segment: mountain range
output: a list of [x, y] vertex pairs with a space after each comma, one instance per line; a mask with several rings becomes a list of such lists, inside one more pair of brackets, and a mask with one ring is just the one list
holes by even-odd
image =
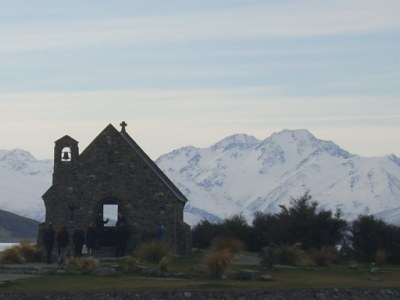
[[[282, 130], [263, 140], [244, 134], [236, 134], [228, 137], [207, 148], [200, 148], [189, 146], [178, 149], [160, 156], [155, 162], [186, 196], [189, 200], [185, 208], [185, 221], [193, 225], [205, 218], [212, 221], [218, 221], [236, 214], [241, 213], [250, 221], [256, 211], [271, 212], [278, 212], [281, 205], [288, 205], [291, 199], [299, 197], [308, 191], [321, 209], [341, 210], [346, 218], [350, 220], [361, 214], [372, 214], [388, 222], [400, 225], [400, 159], [392, 154], [380, 157], [362, 157], [348, 152], [332, 142], [318, 139], [306, 130]], [[25, 150], [0, 150], [0, 209], [8, 211], [40, 221], [44, 220], [45, 211], [41, 196], [51, 185], [53, 162], [49, 160], [37, 160]]]
[[190, 200], [186, 208], [186, 219], [193, 224], [203, 218], [219, 220], [241, 212], [249, 221], [256, 211], [269, 212], [273, 213], [280, 211], [280, 205], [289, 205], [291, 198], [298, 198], [308, 191], [321, 209], [341, 210], [346, 218], [350, 220], [356, 218], [360, 214], [376, 214], [383, 219], [396, 224], [400, 224], [400, 159], [393, 154], [380, 157], [367, 158], [352, 154], [332, 142], [318, 139], [306, 130], [283, 130], [261, 141], [252, 136], [241, 134], [232, 135], [207, 148], [184, 147], [161, 156], [155, 161]]

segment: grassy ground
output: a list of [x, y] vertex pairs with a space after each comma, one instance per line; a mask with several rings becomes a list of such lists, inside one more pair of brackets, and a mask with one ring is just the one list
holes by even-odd
[[[299, 288], [334, 288], [375, 287], [400, 287], [400, 266], [380, 266], [380, 273], [375, 275], [370, 274], [368, 266], [360, 266], [356, 269], [352, 269], [345, 265], [338, 265], [326, 267], [300, 268], [275, 268], [271, 270], [263, 270], [264, 274], [272, 275], [273, 281], [259, 281], [217, 280], [209, 279], [199, 271], [200, 256], [197, 254], [192, 256], [175, 260], [169, 269], [174, 272], [183, 272], [189, 275], [191, 279], [150, 278], [134, 276], [101, 277], [89, 275], [50, 275], [19, 280], [0, 287], [0, 293], [9, 293], [16, 292], [20, 293], [43, 292], [90, 291], [115, 291], [144, 290], [164, 290], [183, 289], [187, 290], [210, 289], [238, 289], [242, 290], [249, 289]], [[258, 269], [257, 266], [234, 265], [232, 269]]]

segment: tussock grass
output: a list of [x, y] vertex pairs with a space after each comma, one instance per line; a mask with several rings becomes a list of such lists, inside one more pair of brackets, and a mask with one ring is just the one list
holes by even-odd
[[330, 247], [322, 247], [321, 249], [317, 249], [311, 250], [309, 255], [311, 259], [316, 265], [321, 266], [327, 266], [333, 263], [333, 262], [337, 257], [335, 250]]
[[208, 253], [204, 258], [203, 264], [206, 272], [208, 275], [214, 278], [221, 278], [222, 276], [232, 264], [233, 262], [233, 253], [228, 249], [223, 249], [219, 250], [215, 250]]
[[267, 247], [263, 248], [259, 255], [261, 259], [260, 265], [265, 268], [271, 268], [275, 264], [303, 267], [314, 266], [315, 264], [307, 254], [302, 249], [300, 243], [296, 243], [292, 245], [271, 245]]
[[150, 263], [159, 264], [163, 257], [168, 257], [172, 258], [173, 256], [173, 251], [169, 245], [167, 243], [158, 241], [152, 241], [152, 242], [141, 244], [137, 250], [135, 251], [134, 256], [135, 256], [144, 261], [148, 263]]
[[15, 263], [18, 264], [22, 264], [28, 262], [36, 262], [40, 261], [42, 254], [41, 250], [37, 246], [30, 243], [26, 241], [21, 241], [20, 243], [9, 248], [1, 252], [0, 253], [0, 263], [5, 264], [11, 264]]
[[99, 260], [95, 258], [90, 256], [91, 257], [78, 258], [80, 257], [74, 258], [76, 257], [70, 257], [66, 259], [66, 264], [67, 268], [70, 268], [81, 271], [85, 273], [90, 273], [96, 270], [100, 267], [100, 262]]

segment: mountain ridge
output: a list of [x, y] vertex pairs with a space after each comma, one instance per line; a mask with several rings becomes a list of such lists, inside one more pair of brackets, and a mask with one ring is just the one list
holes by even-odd
[[[198, 208], [224, 218], [235, 213], [243, 213], [250, 221], [253, 214], [257, 211], [279, 212], [279, 205], [287, 205], [291, 198], [295, 198], [309, 192], [320, 204], [322, 208], [335, 210], [340, 208], [350, 220], [359, 214], [368, 213], [378, 213], [381, 209], [389, 210], [399, 207], [400, 192], [398, 185], [400, 176], [399, 159], [393, 154], [375, 158], [367, 158], [352, 154], [332, 142], [318, 139], [306, 129], [296, 130], [285, 129], [247, 147], [232, 147], [216, 154], [213, 147], [205, 148], [190, 148], [190, 152], [185, 153], [185, 148], [181, 148], [180, 152], [171, 152], [159, 157], [156, 162], [172, 181], [185, 187], [185, 194], [191, 201], [191, 209]], [[369, 189], [370, 195], [365, 192], [366, 184], [374, 187]], [[344, 193], [345, 201], [336, 200], [343, 197]], [[392, 193], [387, 192], [391, 187]]]
[[[400, 224], [400, 159], [394, 153], [379, 157], [362, 157], [344, 150], [333, 142], [319, 139], [305, 129], [291, 130], [285, 129], [262, 140], [243, 133], [231, 135], [208, 147], [201, 148], [186, 146], [161, 155], [155, 162], [188, 199], [185, 209], [185, 220], [192, 225], [205, 218], [214, 222], [241, 212], [249, 221], [256, 211], [278, 212], [280, 205], [287, 205], [291, 198], [296, 198], [308, 191], [323, 209], [343, 210], [347, 219], [353, 219], [359, 214], [375, 214], [396, 224]], [[44, 221], [44, 206], [41, 196], [51, 185], [53, 166], [52, 160], [37, 160], [25, 150], [15, 149], [11, 150], [0, 150], [0, 208], [26, 217]]]

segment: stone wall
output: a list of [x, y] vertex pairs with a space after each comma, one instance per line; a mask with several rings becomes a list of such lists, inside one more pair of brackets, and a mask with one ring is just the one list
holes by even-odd
[[144, 291], [96, 293], [80, 293], [76, 292], [66, 293], [43, 293], [21, 294], [1, 294], [0, 288], [0, 300], [35, 300], [40, 299], [63, 300], [120, 300], [124, 299], [141, 300], [152, 300], [156, 299], [173, 300], [255, 300], [285, 300], [289, 299], [294, 300], [303, 300], [316, 299], [325, 300], [336, 299], [345, 300], [349, 299], [356, 300], [367, 300], [371, 299], [382, 300], [400, 299], [400, 288], [368, 288], [346, 289], [335, 289], [274, 289], [254, 291], [238, 291], [234, 290], [222, 291], [166, 291], [152, 292]]
[[[167, 228], [166, 240], [176, 247], [176, 251], [181, 254], [187, 253], [190, 249], [190, 228], [183, 220], [183, 209], [187, 200], [165, 175], [132, 139], [125, 133], [118, 132], [113, 126], [109, 124], [80, 155], [77, 142], [68, 135], [56, 141], [55, 146], [53, 182], [52, 186], [43, 196], [46, 209], [46, 222], [51, 222], [57, 230], [63, 226], [67, 226], [70, 233], [79, 225], [86, 229], [102, 212], [104, 204], [118, 205], [118, 210], [124, 217], [130, 232], [127, 250], [128, 254], [142, 242], [148, 240], [153, 236], [158, 224], [164, 224]], [[63, 152], [66, 148], [70, 149], [70, 160], [63, 160]], [[41, 231], [38, 238], [39, 244], [41, 240]]]

